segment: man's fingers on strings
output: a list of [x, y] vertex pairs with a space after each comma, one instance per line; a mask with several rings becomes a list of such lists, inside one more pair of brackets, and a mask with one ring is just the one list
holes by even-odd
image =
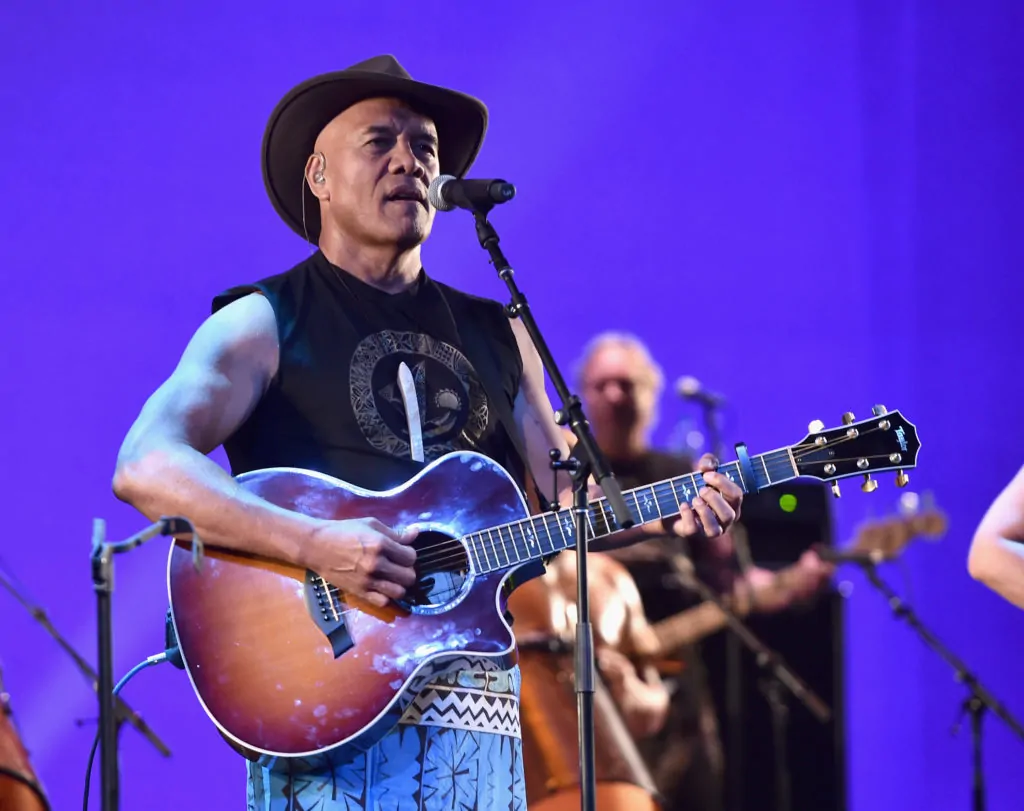
[[673, 525], [673, 532], [678, 535], [683, 537], [695, 535], [699, 533], [699, 528], [695, 514], [688, 504], [684, 502], [680, 506], [680, 513], [678, 518]]
[[387, 580], [378, 579], [370, 581], [367, 588], [367, 592], [382, 595], [386, 598], [396, 600], [404, 596], [405, 592], [405, 588], [397, 584]]
[[376, 578], [405, 587], [410, 587], [416, 580], [416, 573], [414, 569], [409, 566], [403, 566], [386, 559], [380, 559], [373, 573]]
[[733, 508], [717, 490], [710, 488], [702, 488], [699, 494], [702, 501], [708, 505], [721, 524], [725, 525], [730, 523], [735, 520], [736, 514]]
[[726, 501], [737, 504], [742, 496], [742, 489], [732, 480], [729, 477], [717, 472], [707, 472], [702, 475], [704, 480], [707, 485], [722, 494]]
[[415, 563], [417, 559], [417, 552], [412, 546], [390, 540], [387, 540], [384, 545], [384, 553], [389, 560], [402, 567], [412, 567]]
[[693, 500], [692, 504], [693, 508], [697, 515], [704, 535], [710, 538], [721, 534], [722, 530], [713, 512], [706, 502], [702, 498], [698, 497]]

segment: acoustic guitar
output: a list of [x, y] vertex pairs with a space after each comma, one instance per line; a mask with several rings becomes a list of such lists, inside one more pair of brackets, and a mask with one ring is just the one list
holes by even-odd
[[[370, 491], [317, 472], [291, 468], [262, 469], [236, 477], [240, 485], [277, 506], [324, 519], [373, 517], [398, 530], [416, 526], [417, 580], [403, 599], [381, 609], [340, 591], [315, 572], [230, 551], [208, 548], [201, 568], [194, 567], [189, 543], [176, 540], [170, 547], [167, 572], [172, 618], [188, 676], [201, 706], [223, 735], [268, 764], [278, 757], [319, 755], [343, 746], [369, 747], [394, 727], [414, 694], [439, 673], [486, 658], [505, 668], [515, 664], [515, 639], [503, 613], [513, 585], [543, 572], [543, 558], [575, 545], [574, 512], [564, 509], [531, 516], [523, 493], [506, 470], [490, 459], [474, 452], [455, 452], [435, 460], [408, 481], [388, 491]], [[827, 431], [820, 422], [797, 444], [752, 457], [738, 444], [738, 459], [718, 469], [749, 494], [802, 476], [830, 482], [863, 475], [867, 492], [878, 487], [871, 474], [897, 470], [897, 484], [906, 483], [906, 470], [915, 467], [920, 444], [915, 426], [899, 413], [877, 406], [872, 417], [858, 422], [845, 414], [843, 424]], [[634, 523], [641, 524], [678, 514], [681, 504], [692, 500], [705, 482], [698, 472], [623, 492]], [[590, 502], [587, 515], [588, 541], [621, 530], [604, 498]]]
[[0, 811], [50, 811], [50, 805], [45, 792], [33, 769], [29, 758], [29, 754], [19, 736], [12, 712], [8, 695], [4, 688], [2, 674], [0, 674]]

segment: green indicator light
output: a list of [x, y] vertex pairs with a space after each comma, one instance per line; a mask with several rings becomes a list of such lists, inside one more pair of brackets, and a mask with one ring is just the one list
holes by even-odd
[[778, 501], [781, 509], [786, 512], [794, 512], [797, 506], [797, 499], [795, 495], [789, 494], [783, 494]]

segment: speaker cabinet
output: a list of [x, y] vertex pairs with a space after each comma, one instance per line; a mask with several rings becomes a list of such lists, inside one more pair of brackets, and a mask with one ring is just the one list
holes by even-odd
[[[791, 810], [846, 811], [843, 686], [842, 597], [829, 589], [809, 606], [793, 608], [776, 615], [752, 615], [746, 623], [762, 642], [781, 656], [790, 667], [831, 709], [832, 719], [824, 725], [785, 687], [778, 691], [785, 703], [785, 749]], [[754, 655], [728, 630], [704, 641], [703, 652], [718, 713], [725, 757], [727, 811], [764, 811], [778, 808], [775, 731], [769, 702], [761, 688], [767, 674], [757, 666]], [[798, 483], [774, 488], [745, 498], [741, 518], [754, 564], [775, 570], [794, 563], [812, 544], [832, 544], [831, 493], [819, 484]], [[739, 667], [727, 667], [738, 660]]]

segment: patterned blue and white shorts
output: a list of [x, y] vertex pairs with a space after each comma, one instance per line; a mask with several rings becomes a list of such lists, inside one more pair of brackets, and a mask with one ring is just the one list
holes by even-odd
[[461, 670], [436, 678], [413, 699], [396, 728], [369, 750], [342, 757], [285, 761], [271, 770], [248, 762], [248, 811], [491, 811], [525, 811], [526, 805], [519, 718], [519, 667], [508, 670]]

